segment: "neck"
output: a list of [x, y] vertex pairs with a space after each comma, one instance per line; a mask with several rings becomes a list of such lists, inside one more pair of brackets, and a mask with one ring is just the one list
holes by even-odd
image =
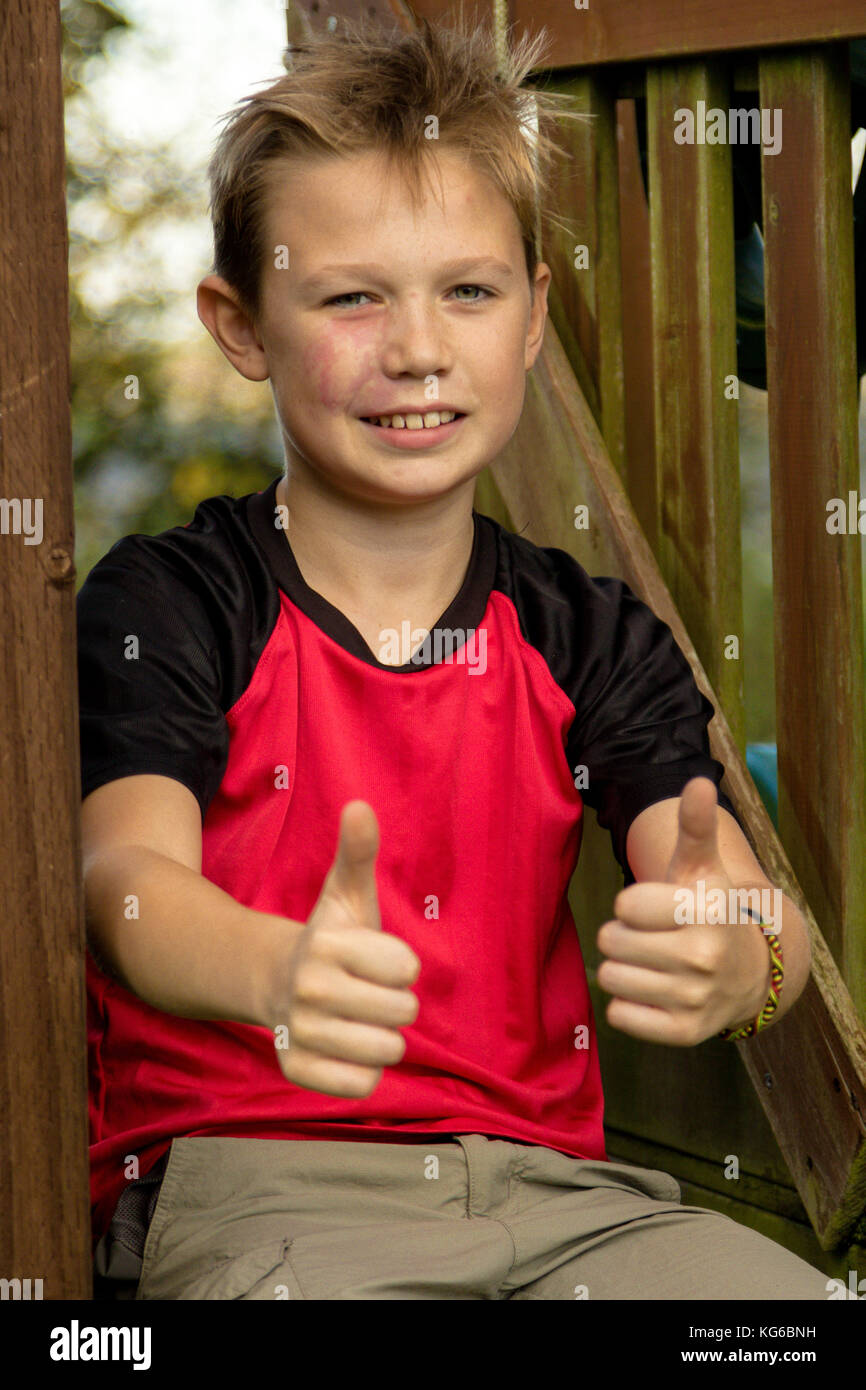
[[354, 621], [358, 618], [391, 627], [406, 619], [422, 627], [433, 624], [456, 595], [467, 571], [474, 535], [472, 511], [475, 483], [473, 478], [444, 497], [413, 504], [386, 506], [310, 487], [293, 473], [279, 481], [275, 500], [288, 508], [287, 538], [305, 582]]

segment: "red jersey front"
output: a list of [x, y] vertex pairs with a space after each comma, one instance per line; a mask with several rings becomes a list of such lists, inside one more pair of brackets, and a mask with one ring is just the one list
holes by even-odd
[[[203, 501], [189, 526], [122, 540], [93, 568], [78, 597], [83, 796], [116, 777], [155, 772], [181, 781], [197, 795], [203, 815], [203, 874], [245, 906], [306, 921], [335, 855], [340, 808], [355, 797], [371, 803], [381, 828], [376, 873], [383, 929], [405, 939], [421, 960], [418, 1020], [403, 1030], [407, 1052], [365, 1099], [333, 1097], [289, 1084], [278, 1067], [272, 1031], [244, 1024], [183, 1019], [152, 1008], [87, 961], [94, 1240], [107, 1227], [133, 1154], [144, 1174], [179, 1135], [396, 1140], [472, 1131], [546, 1146], [576, 1157], [605, 1159], [602, 1087], [586, 973], [566, 892], [579, 855], [584, 799], [597, 810], [629, 883], [633, 880], [624, 851], [629, 824], [644, 806], [679, 793], [693, 775], [722, 779], [723, 766], [710, 757], [705, 727], [713, 713], [667, 627], [617, 579], [592, 579], [566, 552], [535, 546], [476, 512], [473, 553], [459, 592], [416, 657], [399, 666], [382, 664], [347, 618], [305, 584], [277, 518], [274, 483], [260, 494]], [[586, 790], [574, 786], [578, 767], [586, 768]]]

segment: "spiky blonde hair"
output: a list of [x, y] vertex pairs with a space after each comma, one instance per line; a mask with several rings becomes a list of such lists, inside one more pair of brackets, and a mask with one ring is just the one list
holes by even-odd
[[[422, 21], [413, 32], [387, 31], [363, 21], [342, 21], [339, 30], [317, 34], [288, 51], [288, 72], [262, 91], [244, 97], [227, 115], [208, 168], [214, 238], [214, 271], [230, 282], [250, 316], [258, 317], [264, 255], [264, 202], [274, 177], [291, 178], [281, 161], [382, 151], [389, 163], [399, 162], [415, 201], [421, 196], [425, 163], [443, 147], [459, 153], [493, 181], [513, 208], [519, 222], [530, 281], [539, 259], [538, 235], [542, 221], [550, 215], [545, 205], [550, 167], [558, 146], [554, 135], [557, 115], [571, 115], [564, 96], [523, 85], [528, 73], [538, 66], [548, 38], [544, 31], [503, 45], [490, 27], [469, 25], [462, 19], [449, 26]], [[437, 139], [429, 138], [431, 115], [438, 121]]]

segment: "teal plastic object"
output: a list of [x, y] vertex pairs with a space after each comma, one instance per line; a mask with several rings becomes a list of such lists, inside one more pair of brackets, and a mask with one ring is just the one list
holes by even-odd
[[747, 743], [746, 758], [747, 767], [760, 794], [776, 830], [778, 830], [778, 790], [777, 745], [769, 743]]

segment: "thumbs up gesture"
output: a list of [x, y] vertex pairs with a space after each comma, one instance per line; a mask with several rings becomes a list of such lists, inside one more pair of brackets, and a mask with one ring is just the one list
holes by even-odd
[[[597, 983], [613, 997], [605, 1013], [609, 1024], [635, 1037], [668, 1045], [691, 1046], [754, 1017], [766, 999], [770, 981], [769, 952], [758, 926], [737, 921], [701, 922], [699, 908], [715, 888], [723, 890], [727, 904], [730, 890], [736, 888], [725, 868], [718, 846], [718, 801], [715, 783], [701, 776], [688, 782], [680, 799], [677, 842], [663, 882], [643, 881], [623, 889], [614, 900], [615, 919], [602, 925], [596, 943], [606, 958], [597, 972]], [[698, 908], [684, 924], [683, 902]]]
[[285, 1078], [302, 1087], [334, 1096], [358, 1098], [370, 1095], [380, 1081], [384, 1067], [399, 1063], [407, 1046], [399, 1030], [415, 1021], [419, 1002], [408, 986], [416, 981], [422, 963], [405, 941], [382, 930], [375, 876], [379, 837], [376, 815], [368, 802], [352, 801], [342, 808], [337, 852], [314, 909], [293, 948], [286, 979], [275, 993], [281, 1002], [273, 1009], [277, 1059]]

